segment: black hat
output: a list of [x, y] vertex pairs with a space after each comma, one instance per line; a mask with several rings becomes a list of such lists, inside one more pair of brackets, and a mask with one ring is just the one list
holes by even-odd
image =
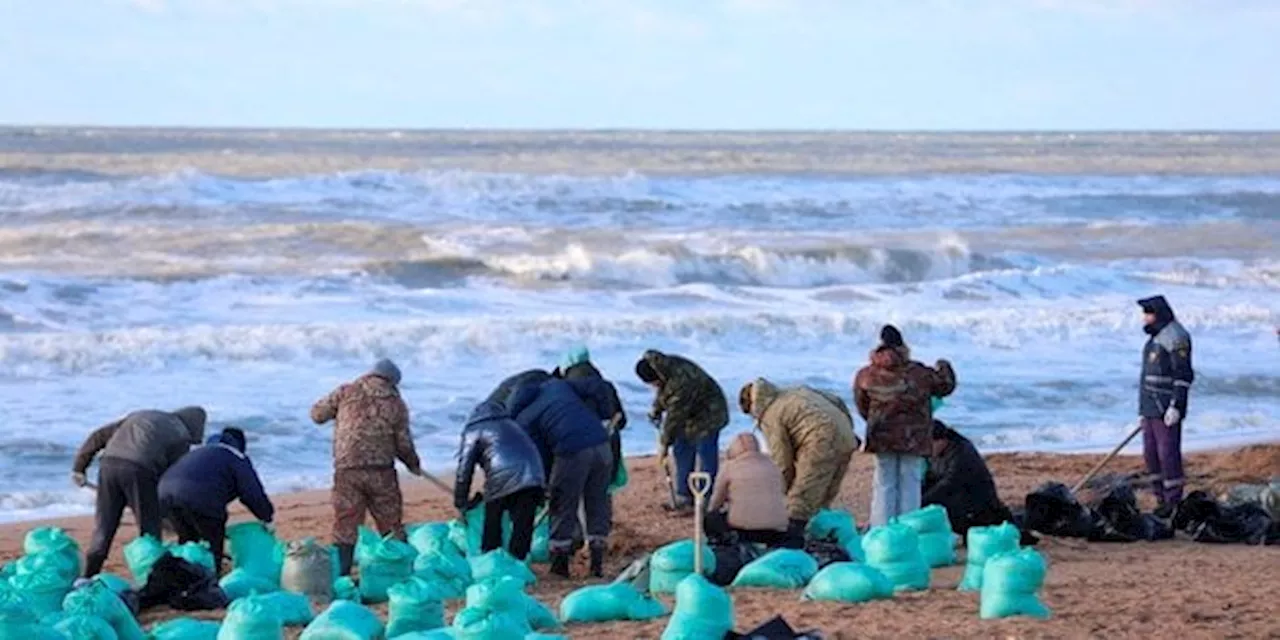
[[245, 453], [247, 448], [247, 440], [245, 432], [241, 429], [236, 427], [228, 427], [223, 429], [220, 438], [221, 442], [230, 446], [236, 449], [242, 453]]
[[885, 346], [892, 347], [899, 347], [904, 346], [904, 341], [901, 333], [894, 325], [886, 325], [881, 329], [880, 336], [881, 343]]
[[644, 383], [652, 383], [659, 380], [659, 376], [647, 360], [642, 358], [638, 360], [635, 366], [635, 373]]

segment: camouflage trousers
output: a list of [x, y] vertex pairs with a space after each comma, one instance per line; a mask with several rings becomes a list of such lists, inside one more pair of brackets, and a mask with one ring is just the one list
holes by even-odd
[[357, 542], [359, 526], [364, 523], [367, 515], [372, 515], [378, 532], [384, 536], [392, 532], [401, 540], [406, 539], [403, 524], [403, 499], [395, 468], [364, 468], [360, 469], [339, 469], [335, 471], [332, 493], [332, 499], [335, 517], [332, 534], [334, 544], [353, 545]]

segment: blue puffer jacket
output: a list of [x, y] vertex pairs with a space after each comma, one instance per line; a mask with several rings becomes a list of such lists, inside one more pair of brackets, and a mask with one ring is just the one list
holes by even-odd
[[571, 381], [552, 379], [541, 384], [524, 386], [512, 393], [508, 406], [509, 412], [528, 433], [538, 446], [546, 464], [552, 455], [568, 455], [608, 442], [608, 434], [602, 423], [603, 418], [590, 409]]
[[226, 518], [228, 504], [237, 499], [260, 521], [270, 522], [274, 514], [274, 509], [250, 460], [244, 452], [246, 445], [242, 437], [224, 432], [217, 443], [204, 445], [193, 450], [180, 459], [163, 474], [159, 486], [159, 496], [162, 504], [174, 504], [211, 518]]

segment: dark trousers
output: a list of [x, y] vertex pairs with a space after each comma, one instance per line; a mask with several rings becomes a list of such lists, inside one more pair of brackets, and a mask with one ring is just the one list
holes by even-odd
[[551, 528], [549, 546], [552, 553], [567, 553], [571, 550], [578, 527], [578, 506], [582, 504], [586, 517], [587, 539], [589, 543], [602, 543], [606, 541], [611, 528], [612, 508], [608, 492], [612, 468], [612, 454], [608, 442], [574, 453], [555, 456], [550, 476], [550, 506]]
[[512, 528], [508, 551], [515, 557], [521, 560], [526, 559], [531, 547], [535, 525], [534, 521], [538, 508], [542, 502], [543, 488], [533, 487], [485, 503], [483, 535], [481, 549], [486, 553], [502, 547], [503, 539], [503, 515], [509, 515], [512, 524]]
[[132, 462], [111, 458], [104, 458], [100, 461], [99, 482], [97, 492], [94, 533], [86, 555], [84, 577], [91, 577], [100, 573], [109, 553], [126, 507], [132, 512], [141, 535], [151, 535], [159, 539], [162, 534], [162, 516], [158, 496], [158, 476], [154, 471]]
[[676, 468], [675, 487], [678, 496], [685, 501], [692, 501], [692, 495], [688, 486], [688, 475], [696, 470], [697, 462], [701, 458], [701, 470], [711, 475], [712, 485], [718, 472], [719, 451], [718, 447], [719, 437], [719, 431], [698, 441], [690, 441], [680, 437], [676, 438], [672, 446]]
[[1181, 450], [1181, 425], [1166, 426], [1162, 418], [1143, 418], [1142, 423], [1144, 457], [1148, 473], [1153, 477], [1153, 492], [1160, 503], [1175, 506], [1181, 502], [1185, 480]]
[[165, 519], [170, 523], [177, 535], [179, 543], [198, 542], [207, 542], [214, 557], [215, 574], [220, 575], [223, 561], [227, 515], [213, 516], [196, 512], [172, 500], [165, 500], [162, 504]]
[[[737, 541], [762, 544], [770, 548], [785, 547], [793, 547], [791, 531], [734, 529], [729, 523], [725, 511], [707, 513], [704, 517], [704, 530], [710, 540], [724, 540], [736, 534]], [[803, 548], [803, 538], [801, 537], [799, 546]]]

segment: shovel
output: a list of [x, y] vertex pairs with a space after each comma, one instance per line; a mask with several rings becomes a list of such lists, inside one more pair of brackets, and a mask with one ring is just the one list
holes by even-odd
[[699, 575], [703, 575], [703, 558], [702, 554], [704, 535], [704, 525], [703, 520], [705, 499], [711, 488], [712, 480], [710, 474], [701, 471], [691, 472], [688, 478], [689, 491], [693, 494], [695, 505], [695, 530], [694, 534], [695, 550], [695, 572]]

